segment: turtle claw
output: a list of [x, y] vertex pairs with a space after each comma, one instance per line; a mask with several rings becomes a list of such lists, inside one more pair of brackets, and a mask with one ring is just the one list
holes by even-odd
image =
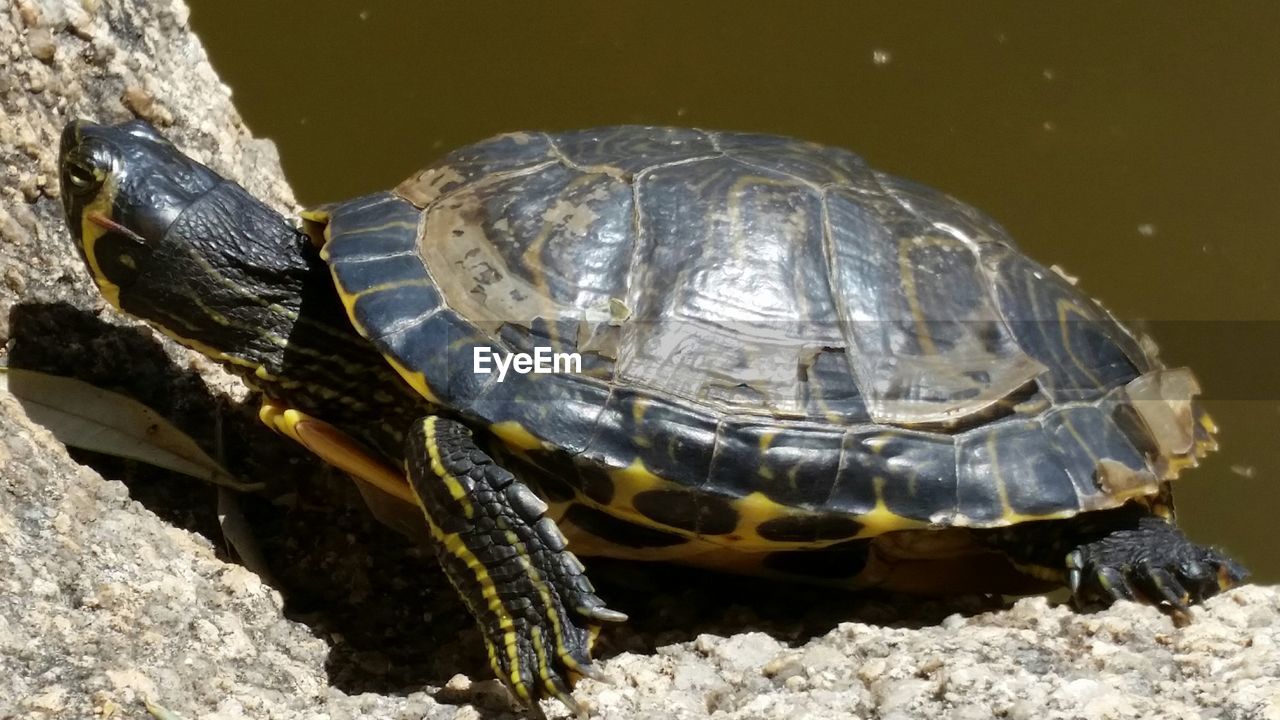
[[1112, 601], [1125, 600], [1135, 600], [1135, 594], [1126, 573], [1115, 567], [1105, 566], [1098, 569], [1095, 576], [1098, 587], [1109, 596]]
[[1073, 596], [1079, 593], [1082, 577], [1083, 554], [1078, 550], [1075, 550], [1068, 555], [1065, 563], [1067, 568], [1068, 586]]
[[1168, 569], [1144, 565], [1137, 574], [1137, 580], [1141, 587], [1141, 594], [1166, 606], [1176, 613], [1189, 614], [1189, 606], [1191, 599], [1191, 594]]
[[1081, 607], [1109, 605], [1117, 600], [1133, 600], [1154, 605], [1177, 621], [1190, 621], [1190, 607], [1242, 582], [1249, 573], [1235, 561], [1216, 550], [1194, 544], [1174, 526], [1157, 517], [1144, 517], [1133, 528], [1118, 530], [1074, 550], [1066, 558], [1068, 581], [1076, 604]]
[[1220, 559], [1215, 577], [1217, 581], [1219, 591], [1224, 591], [1242, 583], [1251, 574], [1245, 567], [1231, 558], [1215, 551], [1215, 555]]
[[[557, 698], [577, 720], [587, 720], [588, 714], [572, 695], [568, 686], [558, 677], [546, 683], [546, 696]], [[533, 715], [545, 717], [538, 704], [535, 702], [530, 704], [530, 709]]]
[[575, 668], [575, 672], [579, 675], [593, 680], [599, 682], [607, 682], [606, 678], [602, 670], [592, 663], [588, 663]]
[[629, 617], [624, 613], [605, 607], [592, 607], [590, 608], [579, 608], [578, 611], [586, 617], [599, 622], [606, 623], [622, 623], [628, 621]]

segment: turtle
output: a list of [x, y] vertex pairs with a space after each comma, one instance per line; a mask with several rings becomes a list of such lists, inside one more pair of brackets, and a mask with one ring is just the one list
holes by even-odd
[[1065, 585], [1081, 607], [1135, 599], [1187, 619], [1190, 606], [1245, 580], [1247, 570], [1218, 549], [1195, 544], [1175, 526], [1170, 482], [1217, 446], [1192, 371], [1163, 364], [1151, 339], [1125, 327], [1063, 272], [1028, 258], [995, 220], [945, 193], [874, 169], [851, 151], [776, 135], [640, 126], [504, 134], [454, 150], [392, 188], [304, 211], [295, 223], [188, 155], [141, 119], [108, 126], [75, 119], [61, 138], [61, 196], [71, 237], [107, 302], [225, 366], [262, 395], [262, 421], [355, 478], [372, 503], [400, 509], [424, 537], [480, 628], [493, 672], [527, 706], [556, 697], [581, 715], [571, 690], [581, 677], [599, 677], [590, 647], [602, 626], [627, 620], [598, 595], [577, 555], [678, 562], [724, 571], [918, 594], [1025, 593]]

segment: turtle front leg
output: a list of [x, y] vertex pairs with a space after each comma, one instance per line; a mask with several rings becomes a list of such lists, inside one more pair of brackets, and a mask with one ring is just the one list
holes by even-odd
[[1056, 573], [1067, 584], [1078, 607], [1105, 606], [1124, 598], [1154, 605], [1180, 622], [1190, 619], [1189, 607], [1240, 583], [1249, 575], [1244, 567], [1216, 549], [1195, 544], [1171, 522], [1136, 504], [1114, 509], [1084, 514], [1070, 519], [1032, 522], [986, 532], [988, 543], [1008, 554], [1016, 564], [1037, 575]]
[[1155, 605], [1181, 622], [1189, 619], [1189, 605], [1200, 602], [1240, 583], [1248, 576], [1247, 570], [1233, 559], [1213, 548], [1195, 544], [1171, 522], [1151, 514], [1142, 514], [1097, 539], [1081, 543], [1066, 556], [1067, 579], [1077, 605], [1108, 604], [1120, 599], [1143, 601]]
[[579, 676], [594, 676], [589, 647], [602, 622], [624, 622], [627, 616], [607, 608], [585, 576], [580, 561], [566, 549], [566, 541], [552, 519], [544, 516], [547, 507], [532, 491], [478, 448], [464, 424], [430, 415], [415, 423], [405, 442], [409, 482], [430, 526], [438, 560], [478, 623], [486, 643], [491, 668], [521, 701], [534, 708], [541, 697], [556, 697], [581, 717], [585, 715], [569, 693]]

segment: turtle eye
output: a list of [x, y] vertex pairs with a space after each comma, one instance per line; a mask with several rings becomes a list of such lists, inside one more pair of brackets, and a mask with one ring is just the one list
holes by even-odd
[[72, 191], [80, 195], [88, 194], [96, 190], [102, 183], [102, 176], [92, 168], [86, 166], [78, 161], [69, 161], [65, 168], [66, 177]]

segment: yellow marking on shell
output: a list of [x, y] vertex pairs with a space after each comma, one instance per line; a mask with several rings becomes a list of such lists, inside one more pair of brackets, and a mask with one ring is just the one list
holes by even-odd
[[910, 252], [912, 248], [909, 242], [915, 238], [903, 238], [898, 244], [899, 279], [912, 317], [915, 334], [922, 353], [926, 355], [937, 355], [937, 349], [929, 332], [927, 321], [920, 302], [916, 285], [914, 272], [912, 268]]
[[1069, 337], [1069, 326], [1068, 313], [1073, 312], [1085, 320], [1090, 320], [1088, 314], [1077, 304], [1065, 299], [1059, 299], [1057, 303], [1057, 313], [1063, 348], [1076, 366], [1097, 387], [1102, 387], [1103, 384], [1098, 376], [1084, 363], [1077, 357], [1072, 349]]
[[[821, 578], [794, 574], [766, 567], [764, 562], [778, 546], [772, 546], [765, 551], [745, 553], [740, 547], [720, 545], [696, 538], [683, 545], [664, 548], [629, 548], [608, 544], [568, 524], [563, 526], [567, 536], [571, 534], [576, 553], [649, 561], [664, 561], [726, 573], [799, 581], [807, 584], [852, 589], [879, 587], [904, 592], [933, 594], [957, 591], [960, 582], [967, 582], [965, 592], [991, 591], [981, 583], [993, 560], [998, 565], [1006, 564], [1006, 558], [973, 541], [971, 532], [967, 528], [921, 529], [887, 533], [872, 539], [866, 567], [855, 574], [836, 578]], [[1029, 589], [1010, 592], [1035, 592], [1039, 589]]]
[[[863, 525], [863, 531], [856, 536], [862, 538], [872, 537], [893, 531], [925, 527], [929, 524], [900, 515], [889, 509], [884, 499], [885, 478], [881, 476], [873, 476], [872, 481], [874, 494], [876, 499], [875, 506], [866, 514], [854, 516], [854, 519]], [[878, 455], [898, 436], [894, 433], [888, 432], [868, 437], [862, 441], [864, 446], [872, 452]]]
[[400, 228], [412, 230], [416, 233], [418, 225], [417, 221], [411, 221], [396, 220], [373, 226], [360, 226], [334, 234], [327, 229], [331, 226], [326, 225], [326, 249], [333, 242], [339, 239], [354, 236], [358, 236], [368, 233], [379, 232], [394, 228]]
[[[408, 368], [390, 355], [383, 355], [384, 359], [417, 393], [428, 400], [431, 404], [442, 405], [440, 399], [431, 389], [423, 373]], [[354, 327], [361, 336], [367, 339], [370, 335], [369, 330], [360, 323], [355, 321], [354, 306], [357, 297], [347, 291], [332, 270], [335, 289]], [[327, 239], [330, 226], [325, 225], [325, 233]], [[420, 280], [415, 282], [426, 283]]]
[[[516, 637], [513, 618], [498, 595], [496, 586], [486, 568], [465, 544], [458, 533], [444, 533], [432, 519], [416, 489], [410, 482], [409, 487], [415, 502], [422, 511], [433, 537], [450, 554], [461, 560], [466, 568], [473, 574], [481, 590], [481, 595], [489, 611], [494, 615], [503, 634], [503, 644], [514, 675], [518, 679], [520, 663], [516, 651]], [[435, 417], [428, 417], [424, 424], [428, 452], [435, 457], [440, 456], [435, 440]], [[496, 660], [496, 648], [490, 648], [490, 661], [496, 675], [501, 677]], [[459, 593], [466, 604], [470, 605], [470, 596], [465, 593]], [[472, 607], [472, 614], [481, 617], [480, 608]], [[518, 683], [513, 683], [513, 687], [519, 687]]]
[[[328, 263], [329, 259], [328, 244], [330, 237], [329, 227], [331, 214], [328, 210], [312, 209], [302, 211], [299, 215], [303, 221], [304, 229], [313, 246], [319, 248], [321, 259]], [[318, 237], [313, 230], [319, 229]]]
[[[641, 397], [637, 397], [633, 400], [632, 407], [632, 416], [634, 427], [644, 427], [644, 417], [650, 406], [648, 399]], [[652, 439], [641, 434], [638, 434], [632, 437], [633, 443], [638, 447], [647, 448], [652, 447]]]
[[761, 452], [768, 451], [775, 440], [777, 436], [777, 432], [772, 430], [766, 430], [761, 433], [758, 443], [758, 447]]
[[293, 440], [328, 464], [404, 502], [414, 503], [414, 497], [402, 473], [394, 469], [370, 454], [355, 441], [332, 425], [269, 398], [264, 398], [259, 410], [259, 418], [266, 426]]
[[399, 280], [380, 284], [367, 288], [355, 294], [351, 294], [343, 287], [341, 294], [345, 296], [350, 296], [352, 305], [360, 299], [380, 293], [407, 287], [431, 287], [431, 282], [425, 278], [417, 278], [415, 279]]
[[638, 425], [642, 423], [645, 415], [650, 406], [650, 402], [646, 397], [638, 396], [633, 400], [632, 407], [632, 416], [634, 423]]
[[[889, 509], [884, 499], [883, 490], [886, 482], [883, 476], [872, 477], [873, 492], [876, 498], [875, 507], [865, 515], [854, 516], [856, 520], [864, 525], [864, 531], [859, 533], [860, 538], [870, 537], [898, 530], [925, 527], [927, 523], [902, 516]], [[878, 455], [894, 440], [898, 438], [897, 433], [886, 432], [881, 434], [868, 437], [862, 441], [864, 446], [872, 452]]]
[[508, 445], [521, 450], [539, 450], [544, 448], [543, 442], [535, 435], [520, 423], [516, 421], [502, 421], [491, 425], [490, 430]]
[[[523, 266], [532, 276], [533, 284], [540, 292], [540, 297], [545, 298], [553, 297], [545, 272], [546, 263], [542, 262], [540, 255], [558, 224], [557, 219], [563, 220], [579, 210], [589, 213], [591, 209], [582, 202], [577, 206], [577, 210], [566, 213], [559, 210], [561, 203], [568, 203], [563, 198], [576, 189], [597, 182], [600, 178], [600, 174], [584, 174], [571, 181], [557, 194], [557, 202], [549, 206], [542, 216], [542, 224], [534, 238], [529, 242], [521, 257]], [[563, 350], [563, 344], [559, 336], [557, 323], [549, 323], [549, 331], [551, 344], [557, 352]]]
[[658, 476], [646, 467], [642, 460], [638, 458], [626, 467], [609, 471], [610, 476], [617, 482], [624, 483], [641, 491], [659, 488], [661, 486], [668, 485], [675, 488], [679, 486]]
[[[659, 490], [696, 494], [697, 490], [665, 479], [655, 474], [638, 458], [626, 467], [607, 471], [614, 484], [614, 496], [606, 506], [579, 495], [573, 502], [596, 508], [623, 519], [647, 527], [665, 531], [691, 539], [689, 543], [661, 548], [621, 548], [581, 530], [582, 540], [575, 540], [575, 550], [583, 554], [642, 560], [680, 560], [708, 551], [696, 543], [704, 542], [709, 546], [726, 547], [745, 552], [819, 547], [844, 540], [791, 542], [771, 540], [759, 536], [758, 526], [765, 521], [783, 516], [816, 515], [795, 507], [780, 504], [758, 491], [731, 501], [731, 505], [739, 515], [739, 522], [733, 533], [704, 537], [654, 521], [634, 507], [634, 499], [640, 493]], [[927, 527], [927, 523], [900, 516], [888, 509], [882, 498], [883, 478], [876, 478], [877, 505], [868, 514], [849, 517], [863, 525], [862, 530], [854, 537], [865, 538], [897, 530]]]
[[831, 513], [814, 512], [782, 504], [770, 498], [762, 492], [756, 491], [731, 502], [731, 506], [739, 515], [739, 524], [731, 535], [713, 538], [712, 542], [720, 546], [728, 546], [746, 552], [817, 548], [823, 547], [847, 540], [855, 536], [825, 540], [780, 541], [762, 537], [758, 528], [763, 523], [783, 517], [808, 518], [817, 518]]
[[635, 522], [642, 525], [671, 532], [687, 537], [694, 537], [694, 534], [675, 529], [663, 524], [657, 523], [639, 511], [634, 504], [635, 497], [640, 493], [653, 490], [666, 490], [688, 492], [690, 489], [662, 478], [647, 468], [641, 459], [637, 458], [625, 468], [608, 469], [607, 473], [614, 485], [614, 493], [610, 503], [604, 505], [582, 498], [584, 504], [604, 510], [609, 513]]
[[879, 435], [869, 436], [863, 440], [863, 445], [876, 454], [880, 454], [883, 450], [892, 440], [896, 439], [897, 435], [890, 433], [884, 433]]
[[1211, 435], [1216, 435], [1220, 430], [1208, 412], [1201, 412], [1199, 416], [1199, 420], [1203, 428]]
[[[1081, 497], [1077, 490], [1077, 496], [1082, 508], [1074, 513], [1063, 515], [1065, 517], [1079, 513], [1081, 509], [1089, 511], [1117, 507], [1133, 497], [1141, 496], [1144, 492], [1117, 492], [1102, 486], [1095, 477], [1095, 484], [1099, 489], [1099, 493], [1092, 495], [1087, 498]], [[1095, 474], [1104, 476], [1108, 468], [1121, 463], [1108, 458], [1101, 458], [1095, 453], [1093, 448], [1078, 431], [1069, 416], [1062, 415], [1063, 425], [1077, 444], [1087, 455], [1095, 468]]]
[[1190, 454], [1183, 456], [1170, 456], [1165, 458], [1165, 471], [1161, 479], [1167, 480], [1171, 480], [1176, 478], [1185, 470], [1199, 466], [1198, 457], [1194, 454]]
[[872, 478], [873, 490], [876, 499], [875, 506], [868, 512], [862, 515], [854, 516], [854, 519], [863, 525], [863, 530], [857, 534], [857, 538], [868, 538], [899, 530], [920, 528], [927, 527], [928, 523], [903, 516], [896, 513], [889, 509], [884, 499], [885, 479], [879, 475]]
[[[768, 430], [764, 430], [760, 435], [758, 442], [758, 450], [763, 454], [769, 450], [777, 435], [776, 431]], [[757, 469], [757, 474], [764, 480], [771, 481], [776, 479], [772, 468], [762, 464]]]
[[409, 369], [394, 358], [388, 355], [383, 357], [399, 375], [419, 394], [433, 404], [438, 405], [442, 404], [439, 398], [431, 389], [423, 373]]
[[[751, 548], [722, 537], [697, 537], [685, 532], [650, 522], [646, 525], [664, 529], [674, 534], [685, 536], [688, 541], [674, 545], [647, 547], [632, 547], [613, 543], [574, 524], [570, 518], [561, 514], [558, 524], [576, 555], [584, 557], [600, 557], [649, 562], [674, 562], [689, 565], [704, 565], [694, 558], [711, 554], [720, 559], [713, 563], [705, 563], [705, 567], [715, 567], [732, 559], [736, 560], [749, 557], [756, 554]], [[578, 493], [577, 498], [560, 503], [562, 511], [575, 504], [599, 507], [584, 496]], [[768, 551], [786, 549], [784, 543], [768, 542], [761, 545], [761, 549]], [[607, 510], [613, 515], [618, 508], [611, 504]], [[815, 547], [812, 543], [803, 547]]]
[[1076, 442], [1078, 446], [1084, 450], [1095, 467], [1100, 460], [1089, 443], [1080, 435], [1071, 419], [1068, 415], [1064, 414], [1062, 417], [1063, 424], [1067, 429], [1069, 433]]
[[1001, 513], [997, 524], [1004, 525], [1040, 520], [1065, 518], [1078, 514], [1078, 508], [1071, 508], [1039, 515], [1025, 514], [1015, 510], [1010, 503], [1005, 478], [1000, 467], [995, 433], [991, 433], [986, 440], [991, 472], [991, 478], [995, 482], [998, 498], [1001, 505]]
[[733, 258], [740, 260], [745, 257], [744, 244], [753, 234], [745, 230], [745, 224], [742, 219], [742, 200], [748, 188], [755, 186], [795, 189], [807, 189], [812, 187], [797, 179], [780, 179], [756, 175], [744, 175], [735, 181], [726, 192], [727, 210], [731, 230], [730, 236], [734, 241], [729, 251]]
[[331, 216], [331, 212], [327, 209], [315, 208], [302, 210], [299, 215], [302, 219], [320, 224], [324, 224], [327, 230], [327, 225]]
[[[792, 543], [770, 540], [760, 537], [757, 528], [764, 521], [785, 515], [803, 515], [806, 511], [777, 503], [758, 491], [732, 501], [731, 505], [740, 515], [739, 524], [733, 533], [704, 537], [654, 521], [635, 507], [634, 498], [641, 493], [656, 490], [696, 494], [697, 490], [665, 479], [651, 471], [638, 457], [627, 467], [607, 470], [614, 487], [613, 498], [605, 506], [581, 495], [575, 501], [640, 525], [703, 541], [716, 546], [729, 547], [744, 551], [812, 547], [830, 543], [812, 541]], [[875, 478], [876, 506], [866, 514], [849, 516], [863, 526], [855, 538], [866, 538], [898, 530], [928, 527], [928, 523], [896, 514], [888, 508], [883, 499], [883, 478]], [[637, 559], [678, 559], [702, 552], [688, 544], [666, 548], [633, 550], [617, 548], [598, 538], [594, 541], [585, 540], [575, 548], [584, 554]], [[743, 539], [730, 539], [734, 534]]]

